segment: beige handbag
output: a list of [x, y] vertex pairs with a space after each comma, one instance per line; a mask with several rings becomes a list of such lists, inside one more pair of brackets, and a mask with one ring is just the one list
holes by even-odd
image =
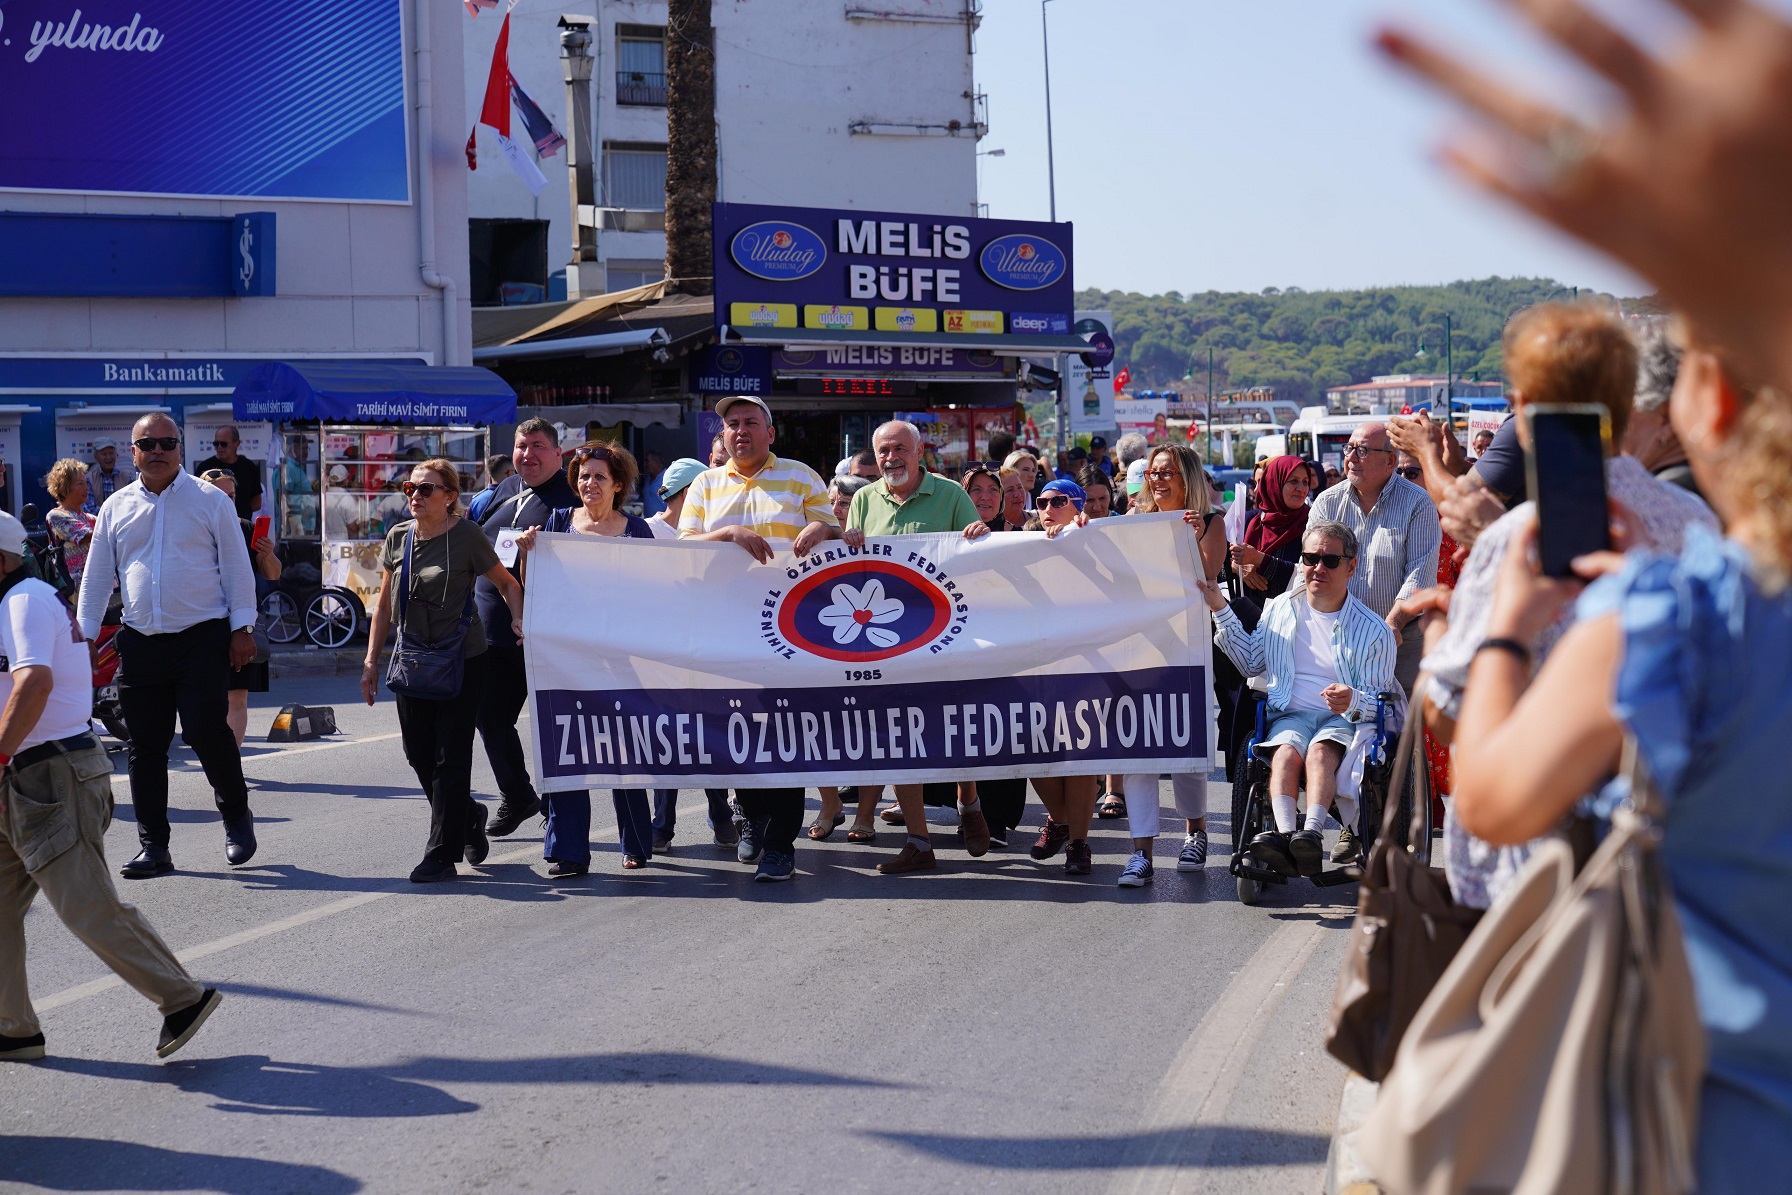
[[1542, 843], [1502, 904], [1489, 911], [1439, 981], [1408, 1030], [1375, 1108], [1351, 1144], [1386, 1195], [1478, 1195], [1482, 1193], [1680, 1195], [1694, 1188], [1693, 1149], [1706, 1048], [1678, 921], [1656, 852], [1659, 800], [1630, 739], [1626, 741], [1624, 767], [1632, 782], [1632, 808], [1617, 811], [1610, 834], [1577, 877], [1567, 842]]

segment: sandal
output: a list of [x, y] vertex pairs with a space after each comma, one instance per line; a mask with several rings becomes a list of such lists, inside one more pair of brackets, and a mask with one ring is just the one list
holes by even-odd
[[863, 844], [876, 843], [878, 835], [876, 828], [869, 824], [856, 824], [846, 833], [846, 840], [852, 843]]
[[1127, 812], [1125, 800], [1122, 795], [1109, 793], [1099, 806], [1096, 814], [1097, 818], [1105, 820], [1117, 819], [1125, 817]]
[[808, 829], [807, 834], [808, 838], [814, 841], [823, 841], [829, 838], [835, 829], [845, 822], [845, 815], [842, 811], [833, 818], [831, 824], [824, 825], [824, 819], [818, 815], [816, 820]]

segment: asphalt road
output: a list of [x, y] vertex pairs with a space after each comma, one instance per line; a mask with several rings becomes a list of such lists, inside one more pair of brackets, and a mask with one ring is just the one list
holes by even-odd
[[[642, 872], [623, 873], [608, 801], [595, 803], [593, 874], [564, 884], [544, 877], [538, 820], [495, 845], [490, 861], [462, 882], [420, 887], [405, 882], [426, 838], [426, 807], [403, 760], [391, 701], [366, 709], [347, 678], [281, 681], [254, 711], [246, 759], [261, 848], [248, 868], [226, 867], [221, 830], [197, 765], [183, 753], [172, 784], [176, 875], [120, 884], [198, 976], [225, 989], [225, 1004], [176, 1059], [154, 1060], [158, 1015], [72, 938], [40, 900], [27, 917], [32, 984], [51, 1057], [0, 1070], [0, 1188], [96, 1191], [735, 1191], [1318, 1192], [1345, 1071], [1319, 1045], [1355, 888], [1289, 887], [1245, 909], [1226, 870], [1226, 788], [1212, 784], [1214, 850], [1204, 875], [1174, 873], [1175, 838], [1164, 836], [1156, 885], [1136, 891], [1114, 886], [1128, 849], [1118, 823], [1098, 823], [1092, 878], [1029, 860], [1026, 837], [973, 862], [945, 838], [937, 874], [882, 878], [871, 868], [901, 843], [888, 831], [876, 847], [801, 843], [796, 882], [762, 886], [707, 837], [701, 792], [684, 792], [675, 849]], [[345, 734], [322, 743], [277, 747], [260, 741], [277, 699], [333, 705]], [[107, 846], [115, 865], [136, 849], [122, 755], [116, 755], [118, 812]], [[478, 750], [475, 788], [496, 793]]]

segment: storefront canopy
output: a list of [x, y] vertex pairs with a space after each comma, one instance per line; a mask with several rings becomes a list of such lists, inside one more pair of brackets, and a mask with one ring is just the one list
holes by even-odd
[[472, 425], [515, 422], [516, 394], [498, 375], [479, 367], [443, 367], [351, 361], [268, 362], [256, 368], [239, 383], [232, 395], [233, 417], [247, 421], [316, 420], [333, 423], [417, 425]]

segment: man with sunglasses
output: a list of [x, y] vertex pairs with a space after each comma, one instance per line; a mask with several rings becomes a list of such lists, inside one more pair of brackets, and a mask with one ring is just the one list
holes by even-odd
[[[1215, 619], [1217, 644], [1247, 677], [1264, 674], [1267, 681], [1266, 735], [1257, 750], [1270, 764], [1269, 792], [1276, 829], [1261, 833], [1245, 848], [1255, 859], [1285, 875], [1317, 876], [1323, 867], [1323, 827], [1327, 809], [1335, 799], [1345, 828], [1355, 825], [1356, 799], [1339, 792], [1338, 772], [1361, 721], [1373, 718], [1379, 695], [1392, 687], [1396, 654], [1394, 636], [1385, 621], [1351, 592], [1358, 565], [1359, 541], [1347, 525], [1313, 518], [1301, 541], [1305, 582], [1269, 601], [1255, 631], [1246, 631], [1217, 586], [1204, 580], [1197, 583]], [[1297, 823], [1303, 777], [1308, 801], [1304, 825]]]
[[125, 878], [144, 878], [172, 871], [168, 809], [168, 755], [178, 712], [183, 739], [199, 758], [224, 823], [227, 862], [238, 867], [255, 855], [257, 844], [237, 743], [228, 722], [228, 673], [253, 661], [257, 601], [249, 555], [236, 511], [223, 492], [183, 471], [179, 429], [167, 415], [153, 412], [136, 421], [131, 445], [139, 479], [118, 491], [101, 509], [93, 531], [78, 601], [79, 627], [89, 641], [97, 637], [113, 589], [121, 594], [123, 623], [115, 639], [120, 659], [119, 696], [130, 737], [128, 768], [141, 852], [120, 870]]
[[1343, 458], [1347, 483], [1328, 488], [1313, 500], [1310, 520], [1337, 522], [1351, 529], [1362, 550], [1349, 585], [1351, 593], [1387, 622], [1399, 645], [1395, 674], [1409, 696], [1416, 681], [1423, 652], [1422, 634], [1403, 630], [1410, 618], [1396, 609], [1405, 598], [1436, 583], [1441, 533], [1438, 513], [1425, 488], [1397, 474], [1397, 454], [1383, 422], [1361, 424], [1352, 433]]
[[213, 434], [214, 455], [200, 462], [194, 473], [201, 476], [212, 469], [221, 469], [232, 474], [236, 480], [234, 504], [239, 518], [252, 521], [256, 513], [262, 508], [264, 491], [260, 464], [240, 456], [240, 435], [237, 428], [231, 425], [222, 425]]

